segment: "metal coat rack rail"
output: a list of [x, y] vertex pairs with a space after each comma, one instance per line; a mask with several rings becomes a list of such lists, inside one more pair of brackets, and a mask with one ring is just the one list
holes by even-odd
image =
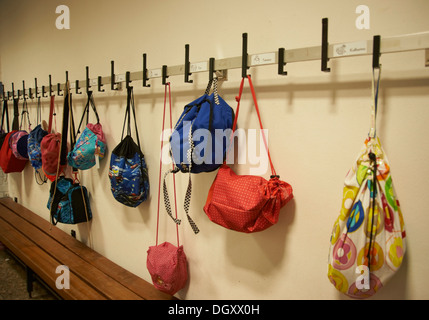
[[[84, 88], [88, 91], [95, 86], [100, 93], [106, 90], [102, 87], [109, 84], [111, 90], [120, 90], [123, 82], [128, 87], [132, 81], [142, 81], [142, 87], [150, 87], [148, 80], [161, 77], [163, 85], [170, 76], [184, 75], [184, 82], [193, 83], [190, 77], [192, 73], [209, 72], [210, 80], [215, 73], [220, 80], [227, 78], [227, 70], [242, 68], [242, 77], [247, 76], [247, 70], [252, 67], [278, 64], [278, 74], [284, 76], [288, 74], [284, 69], [287, 63], [317, 60], [321, 60], [321, 71], [330, 72], [328, 65], [329, 60], [338, 58], [373, 55], [373, 68], [379, 68], [380, 64], [379, 59], [382, 54], [421, 50], [425, 50], [425, 66], [429, 68], [429, 31], [419, 33], [383, 38], [377, 35], [370, 40], [329, 44], [328, 39], [328, 18], [323, 18], [322, 23], [322, 37], [321, 45], [303, 48], [291, 49], [280, 48], [276, 51], [254, 54], [248, 54], [248, 33], [242, 33], [242, 56], [220, 59], [211, 58], [207, 61], [190, 63], [190, 44], [185, 44], [185, 60], [183, 65], [170, 66], [164, 65], [160, 68], [152, 69], [147, 69], [147, 54], [143, 53], [143, 67], [141, 71], [129, 72], [122, 74], [115, 74], [114, 61], [111, 61], [111, 72], [109, 76], [101, 76], [91, 79], [89, 75], [89, 66], [86, 67], [86, 79], [71, 82], [70, 88], [78, 94], [82, 93], [81, 89]], [[18, 89], [16, 93], [12, 82], [12, 90], [5, 92], [4, 85], [0, 82], [0, 93], [2, 100], [19, 99], [40, 97], [47, 97], [53, 95], [55, 90], [59, 96], [65, 87], [65, 83], [52, 84], [51, 74], [49, 77], [49, 85], [38, 87], [38, 83], [35, 77], [35, 87], [26, 89], [24, 80], [22, 90]], [[68, 79], [68, 74], [66, 70], [66, 83]]]

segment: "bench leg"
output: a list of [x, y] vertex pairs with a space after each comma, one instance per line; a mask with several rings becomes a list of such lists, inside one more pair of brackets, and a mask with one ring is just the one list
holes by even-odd
[[34, 272], [27, 266], [26, 265], [27, 281], [27, 291], [29, 295], [30, 299], [33, 289], [34, 276]]

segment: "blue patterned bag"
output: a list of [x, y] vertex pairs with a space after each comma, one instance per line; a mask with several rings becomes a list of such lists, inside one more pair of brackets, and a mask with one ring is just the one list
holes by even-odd
[[[92, 91], [88, 91], [88, 99], [77, 132], [79, 134], [81, 125], [84, 119], [86, 112], [87, 116], [87, 125], [75, 143], [72, 149], [67, 156], [68, 164], [77, 169], [84, 170], [89, 169], [96, 164], [96, 156], [101, 159], [105, 156], [106, 143], [101, 124], [99, 123], [99, 119], [92, 96]], [[97, 120], [96, 124], [88, 123], [89, 107], [91, 105]]]
[[86, 188], [78, 183], [73, 183], [73, 180], [62, 176], [51, 184], [49, 200], [47, 206], [51, 213], [51, 221], [55, 226], [58, 222], [66, 224], [75, 224], [88, 221], [92, 219], [92, 212], [89, 203], [88, 193]]
[[37, 170], [42, 168], [42, 155], [40, 145], [43, 138], [44, 137], [49, 133], [43, 129], [39, 123], [30, 133], [29, 132], [27, 144], [28, 155], [31, 165]]
[[[111, 185], [111, 190], [113, 195], [116, 200], [125, 205], [131, 207], [136, 207], [148, 198], [150, 188], [149, 183], [148, 172], [143, 154], [140, 147], [140, 144], [135, 116], [134, 100], [132, 87], [129, 87], [127, 94], [127, 108], [122, 133], [121, 142], [112, 151], [109, 170], [109, 177]], [[133, 111], [137, 141], [137, 145], [133, 140], [131, 136], [130, 119], [130, 112], [131, 106]], [[124, 138], [124, 132], [126, 121], [128, 124], [126, 137]]]

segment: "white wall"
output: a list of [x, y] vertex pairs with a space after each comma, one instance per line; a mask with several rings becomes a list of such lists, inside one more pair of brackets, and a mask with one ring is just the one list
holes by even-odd
[[[276, 170], [294, 189], [294, 200], [282, 210], [279, 223], [266, 231], [255, 234], [242, 234], [224, 229], [212, 223], [201, 210], [216, 173], [194, 175], [191, 214], [202, 231], [195, 236], [187, 223], [180, 225], [180, 238], [188, 258], [190, 282], [177, 296], [184, 299], [343, 299], [326, 277], [330, 231], [341, 207], [343, 180], [367, 136], [370, 112], [371, 56], [330, 61], [331, 73], [320, 72], [320, 61], [287, 64], [288, 77], [277, 76], [276, 65], [251, 69], [265, 127], [270, 130], [269, 141]], [[189, 43], [191, 61], [201, 61], [213, 56], [218, 59], [241, 55], [241, 33], [249, 33], [249, 53], [255, 53], [319, 45], [321, 40], [321, 18], [329, 17], [329, 43], [372, 39], [377, 34], [386, 37], [429, 30], [429, 2], [425, 0], [396, 1], [253, 1], [207, 0], [165, 1], [71, 1], [67, 0], [23, 1], [0, 0], [0, 78], [10, 91], [12, 81], [19, 89], [23, 80], [32, 87], [36, 76], [40, 85], [47, 85], [50, 73], [54, 84], [65, 81], [65, 70], [69, 71], [70, 80], [85, 79], [85, 65], [90, 66], [90, 77], [110, 75], [110, 60], [114, 60], [116, 73], [142, 70], [142, 53], [147, 53], [149, 70], [163, 66], [183, 64], [185, 43]], [[429, 171], [428, 165], [429, 69], [424, 67], [424, 51], [382, 55], [382, 74], [378, 123], [378, 132], [391, 164], [393, 180], [400, 200], [407, 230], [407, 251], [403, 266], [392, 280], [374, 297], [380, 299], [429, 299], [427, 226], [428, 222], [425, 186]], [[146, 251], [155, 241], [159, 154], [164, 89], [160, 79], [152, 79], [150, 88], [142, 88], [140, 81], [134, 83], [140, 136], [150, 174], [151, 198], [136, 209], [127, 208], [113, 199], [108, 178], [109, 152], [99, 168], [83, 172], [81, 181], [90, 190], [94, 217], [91, 226], [93, 249], [150, 282], [150, 276], [146, 268]], [[95, 99], [110, 151], [119, 143], [126, 100], [125, 92], [113, 92], [106, 86], [106, 93], [95, 92]], [[49, 185], [36, 185], [33, 168], [29, 164], [23, 172], [9, 175], [9, 193], [44, 218], [50, 218], [46, 207]], [[171, 77], [174, 122], [179, 117], [184, 105], [202, 94], [207, 84], [207, 73], [192, 74], [193, 84], [184, 83], [182, 76]], [[220, 94], [234, 109], [241, 73], [238, 69], [229, 71], [228, 80], [220, 85]], [[241, 127], [258, 128], [248, 89], [243, 99], [239, 122]], [[68, 5], [71, 13], [71, 30], [57, 30], [55, 8], [62, 4]], [[365, 3], [370, 9], [370, 30], [359, 30], [355, 27], [356, 7]], [[174, 225], [163, 209], [161, 215], [160, 240], [175, 241]], [[179, 207], [186, 191], [187, 175], [177, 175]], [[67, 231], [73, 228], [84, 242], [88, 237], [86, 226], [59, 226]], [[76, 114], [81, 113], [85, 96], [73, 95]], [[49, 100], [43, 99], [43, 118], [48, 118]], [[30, 113], [35, 124], [35, 103], [30, 103]], [[59, 96], [56, 100], [57, 109], [63, 105]], [[248, 172], [248, 166], [242, 165], [239, 172]], [[56, 124], [61, 127], [61, 111]]]

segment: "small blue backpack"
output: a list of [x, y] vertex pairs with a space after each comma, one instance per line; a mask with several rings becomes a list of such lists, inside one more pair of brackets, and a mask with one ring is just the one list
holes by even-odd
[[66, 224], [75, 224], [92, 220], [92, 212], [90, 206], [87, 189], [78, 183], [73, 183], [73, 180], [62, 176], [51, 185], [50, 190], [50, 194], [47, 206], [51, 214], [51, 221], [55, 226], [58, 222]]
[[[177, 122], [170, 138], [170, 153], [173, 159], [174, 169], [167, 172], [164, 176], [163, 186], [164, 202], [167, 212], [176, 224], [180, 224], [181, 220], [174, 218], [171, 214], [169, 197], [166, 183], [166, 179], [169, 173], [175, 174], [180, 171], [188, 174], [188, 185], [185, 196], [184, 205], [184, 209], [189, 223], [192, 229], [195, 234], [199, 233], [199, 229], [189, 214], [192, 189], [191, 173], [211, 172], [219, 168], [225, 159], [226, 153], [230, 140], [235, 115], [233, 109], [218, 95], [217, 88], [217, 78], [210, 80], [204, 95], [185, 106], [184, 111]], [[213, 84], [213, 94], [209, 93]]]
[[[131, 207], [136, 207], [148, 198], [150, 188], [149, 181], [148, 172], [143, 153], [141, 151], [135, 115], [134, 97], [132, 87], [127, 88], [127, 107], [122, 134], [121, 141], [113, 150], [111, 155], [109, 171], [109, 177], [111, 185], [111, 190], [113, 195], [116, 200], [125, 205]], [[131, 106], [133, 112], [135, 124], [135, 128], [137, 139], [137, 145], [131, 137], [130, 118]], [[128, 122], [126, 138], [123, 137], [126, 122]]]
[[[217, 94], [217, 80], [215, 77], [208, 85], [204, 95], [185, 106], [183, 112], [175, 126], [174, 130], [170, 138], [171, 154], [175, 165], [180, 171], [193, 173], [210, 172], [218, 169], [225, 159], [226, 152], [234, 120], [234, 110]], [[214, 88], [213, 93], [209, 94], [213, 83]]]

